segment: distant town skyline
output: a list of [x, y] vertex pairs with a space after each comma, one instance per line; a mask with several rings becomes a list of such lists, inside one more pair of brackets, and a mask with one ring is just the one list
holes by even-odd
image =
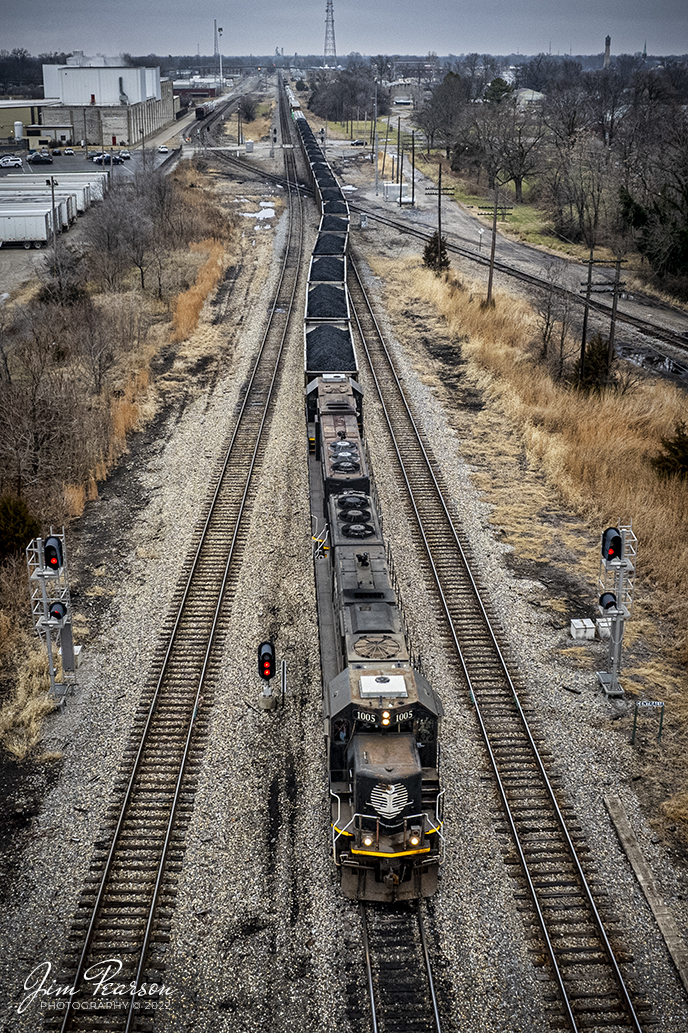
[[[449, 0], [379, 0], [374, 6], [361, 0], [334, 0], [336, 54], [410, 54], [513, 53], [594, 54], [603, 52], [606, 34], [612, 37], [612, 54], [641, 52], [646, 43], [649, 55], [688, 54], [688, 6], [684, 0], [658, 0], [652, 5], [634, 0], [610, 0], [603, 6], [596, 0], [552, 0], [545, 6], [538, 0], [488, 0], [472, 5]], [[0, 49], [24, 48], [31, 53], [80, 50], [90, 54], [213, 54], [213, 19], [223, 28], [222, 53], [229, 55], [267, 55], [283, 49], [285, 55], [323, 53], [326, 0], [309, 0], [287, 6], [280, 0], [237, 0], [229, 6], [204, 0], [192, 6], [184, 0], [169, 0], [163, 5], [153, 0], [122, 0], [108, 8], [84, 0], [60, 0], [59, 4], [42, 0], [5, 3]]]

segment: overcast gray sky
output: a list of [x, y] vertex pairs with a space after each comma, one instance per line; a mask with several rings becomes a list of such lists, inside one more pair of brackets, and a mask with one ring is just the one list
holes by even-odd
[[[688, 2], [682, 0], [422, 0], [334, 0], [335, 33], [338, 56], [355, 50], [365, 54], [388, 53], [512, 53], [597, 53], [603, 51], [605, 35], [612, 36], [612, 53], [635, 53], [647, 43], [648, 54], [688, 54]], [[213, 53], [213, 18], [223, 27], [222, 51], [226, 54], [272, 54], [277, 46], [286, 54], [323, 53], [326, 0], [235, 0], [231, 3], [181, 0], [100, 0], [0, 0], [0, 48], [24, 47], [31, 53], [78, 50], [113, 55], [121, 52], [171, 54]]]

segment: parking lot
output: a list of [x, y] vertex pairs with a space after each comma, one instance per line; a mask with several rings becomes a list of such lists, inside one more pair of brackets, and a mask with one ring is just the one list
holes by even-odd
[[[58, 176], [60, 172], [81, 172], [88, 171], [93, 167], [110, 170], [114, 177], [128, 178], [141, 168], [142, 158], [141, 148], [130, 150], [131, 158], [121, 163], [95, 165], [91, 159], [87, 159], [85, 150], [74, 148], [74, 155], [54, 155], [52, 163], [28, 163], [27, 153], [18, 150], [16, 153], [22, 158], [22, 167], [14, 166], [0, 169], [0, 177], [21, 172], [29, 176]], [[168, 156], [158, 153], [156, 146], [145, 147], [145, 158], [147, 165], [152, 161], [155, 168]], [[89, 154], [93, 155], [103, 153], [94, 147], [88, 149]], [[122, 148], [113, 148], [113, 152], [116, 156]]]

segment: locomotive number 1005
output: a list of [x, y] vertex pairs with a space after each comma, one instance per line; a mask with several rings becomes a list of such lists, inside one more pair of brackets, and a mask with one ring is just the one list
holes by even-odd
[[[367, 711], [356, 710], [353, 714], [354, 720], [369, 724], [377, 724], [377, 714]], [[395, 714], [395, 723], [402, 723], [413, 719], [413, 710]]]

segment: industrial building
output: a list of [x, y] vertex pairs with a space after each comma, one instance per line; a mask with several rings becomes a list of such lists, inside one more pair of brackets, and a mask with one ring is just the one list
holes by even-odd
[[172, 80], [160, 78], [160, 68], [105, 65], [96, 66], [54, 65], [43, 65], [44, 94], [52, 103], [42, 108], [42, 128], [48, 133], [51, 127], [60, 130], [53, 137], [63, 143], [64, 126], [71, 126], [71, 142], [98, 146], [133, 145], [174, 122], [180, 103], [174, 98]]
[[[15, 124], [20, 122], [22, 129], [22, 135], [19, 139], [27, 135], [26, 131], [29, 126], [39, 129], [39, 135], [43, 120], [42, 112], [44, 108], [55, 106], [59, 103], [55, 100], [42, 101], [34, 99], [30, 100], [22, 99], [15, 100], [0, 100], [0, 145], [6, 145], [14, 149], [16, 145]], [[52, 134], [39, 142], [42, 147], [49, 140], [61, 138]], [[40, 144], [31, 144], [32, 147]]]

